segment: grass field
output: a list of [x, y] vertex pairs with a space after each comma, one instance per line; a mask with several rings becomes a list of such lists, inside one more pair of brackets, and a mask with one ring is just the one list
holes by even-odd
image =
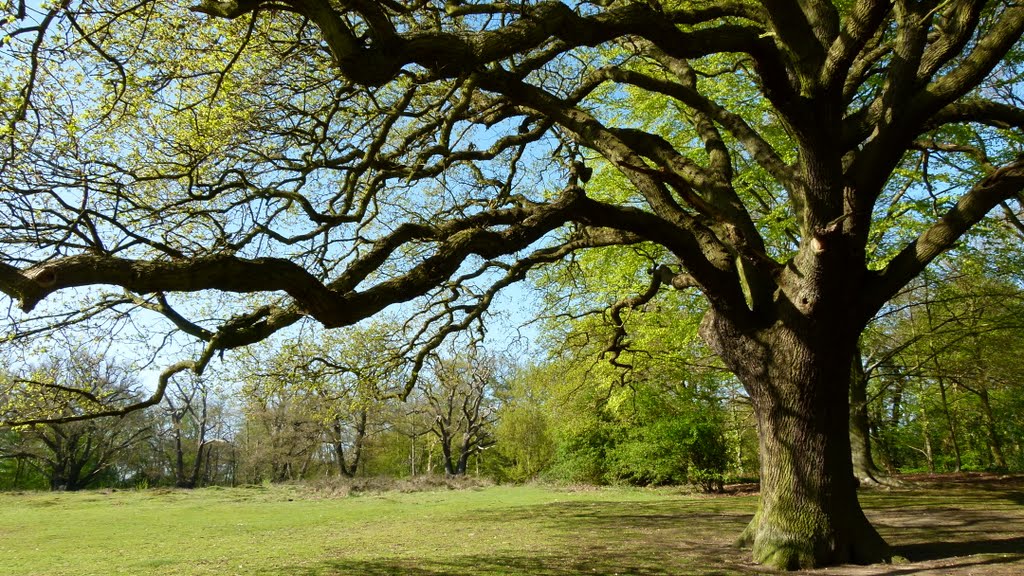
[[[524, 575], [586, 574], [689, 575], [759, 574], [762, 570], [748, 562], [748, 553], [730, 546], [754, 511], [756, 496], [748, 494], [708, 497], [671, 489], [561, 489], [532, 486], [333, 496], [306, 488], [281, 486], [223, 489], [0, 494], [0, 575], [248, 575], [281, 576], [408, 574], [414, 576], [449, 574]], [[887, 575], [922, 574], [1024, 574], [1024, 480], [991, 478], [865, 494], [862, 499], [871, 518], [907, 563], [885, 566], [832, 568], [823, 573]]]

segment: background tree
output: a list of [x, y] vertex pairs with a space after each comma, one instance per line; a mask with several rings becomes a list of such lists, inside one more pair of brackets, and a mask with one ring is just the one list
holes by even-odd
[[[50, 490], [81, 490], [107, 476], [117, 477], [119, 460], [131, 447], [145, 441], [153, 432], [152, 424], [144, 413], [135, 413], [123, 419], [91, 419], [61, 423], [54, 422], [23, 427], [6, 433], [0, 451], [6, 457], [30, 464], [46, 477]], [[26, 374], [8, 377], [4, 396], [14, 405], [26, 402], [54, 414], [64, 417], [86, 413], [104, 402], [131, 402], [139, 398], [138, 385], [129, 368], [90, 354], [73, 352], [65, 356], [52, 355], [42, 364], [26, 369]]]
[[195, 488], [203, 480], [208, 480], [214, 475], [213, 450], [217, 444], [226, 444], [226, 424], [224, 420], [223, 407], [216, 402], [207, 383], [200, 379], [189, 379], [187, 383], [181, 381], [187, 378], [178, 377], [172, 381], [172, 386], [164, 395], [161, 411], [167, 425], [160, 433], [166, 440], [165, 449], [173, 470], [175, 485], [182, 488]]
[[[535, 283], [544, 296], [545, 319], [542, 339], [551, 357], [557, 401], [572, 408], [555, 408], [557, 422], [569, 423], [584, 415], [581, 430], [595, 435], [596, 443], [584, 442], [580, 461], [570, 447], [576, 434], [572, 427], [561, 428], [559, 473], [593, 481], [627, 481], [644, 484], [693, 482], [711, 490], [721, 486], [722, 479], [757, 476], [757, 446], [748, 396], [702, 341], [698, 333], [707, 302], [691, 291], [672, 291], [654, 300], [649, 292], [650, 275], [664, 256], [663, 250], [651, 246], [604, 247], [588, 251], [559, 266], [552, 266]], [[613, 185], [606, 174], [598, 174], [592, 182], [599, 189]], [[619, 300], [622, 293], [638, 293], [642, 296]], [[583, 465], [578, 471], [572, 463]]]
[[326, 335], [303, 347], [304, 353], [293, 357], [301, 380], [295, 385], [315, 392], [319, 398], [317, 418], [325, 424], [325, 438], [332, 450], [339, 475], [350, 477], [355, 476], [364, 460], [368, 441], [378, 434], [386, 424], [384, 418], [391, 411], [386, 407], [387, 399], [400, 385], [402, 370], [391, 355], [393, 327], [386, 323], [378, 323], [361, 329]]
[[[697, 335], [701, 303], [693, 294], [678, 292], [664, 296], [662, 300], [633, 307], [614, 302], [614, 295], [624, 290], [615, 283], [633, 284], [633, 289], [646, 280], [643, 270], [649, 267], [651, 254], [624, 248], [608, 248], [583, 255], [544, 284], [551, 314], [546, 324], [545, 340], [550, 343], [551, 358], [546, 366], [551, 394], [550, 408], [559, 447], [552, 474], [576, 481], [648, 484], [695, 483], [709, 490], [719, 488], [727, 475], [737, 477], [754, 473], [756, 444], [743, 446], [742, 423], [735, 422], [729, 414], [738, 415], [742, 394], [733, 378], [717, 364]], [[602, 316], [593, 303], [611, 298], [610, 312]], [[730, 463], [730, 452], [740, 457]], [[595, 267], [609, 271], [595, 274]]]
[[235, 441], [239, 448], [239, 479], [246, 483], [296, 481], [314, 473], [322, 462], [324, 443], [322, 422], [316, 417], [319, 399], [314, 393], [292, 387], [284, 374], [270, 370], [255, 370], [248, 375], [241, 393], [244, 399], [242, 410], [243, 419]]
[[[318, 333], [253, 349], [232, 378], [241, 383], [248, 400], [247, 424], [261, 423], [262, 432], [252, 440], [269, 435], [259, 442], [270, 442], [272, 453], [296, 449], [304, 456], [310, 459], [300, 467], [308, 472], [313, 463], [330, 462], [330, 468], [340, 476], [353, 477], [365, 464], [368, 443], [389, 423], [385, 421], [393, 416], [393, 408], [388, 405], [402, 385], [403, 368], [396, 360], [393, 338], [395, 328], [387, 321], [333, 333]], [[292, 432], [286, 432], [284, 422], [291, 422]]]
[[890, 486], [900, 485], [899, 481], [883, 473], [876, 464], [873, 454], [872, 448], [868, 390], [869, 373], [864, 366], [864, 362], [860, 347], [854, 357], [850, 382], [850, 430], [851, 452], [854, 474], [861, 486], [871, 486], [875, 485]]
[[49, 487], [48, 480], [37, 467], [33, 466], [34, 456], [30, 453], [21, 449], [22, 439], [18, 433], [10, 429], [1, 429], [0, 434], [0, 488], [5, 490], [14, 489]]
[[497, 471], [502, 480], [521, 482], [536, 479], [552, 462], [555, 453], [553, 395], [558, 382], [552, 369], [545, 370], [541, 365], [519, 367], [511, 377], [506, 390], [497, 392], [500, 398], [494, 430], [495, 451], [500, 460], [500, 465]]
[[[163, 374], [204, 369], [216, 353], [252, 344], [308, 318], [330, 327], [350, 325], [399, 303], [416, 302], [406, 335], [412, 380], [447, 336], [480, 321], [497, 292], [535, 269], [586, 248], [646, 242], [665, 249], [643, 296], [621, 301], [633, 306], [650, 301], [666, 286], [698, 289], [708, 302], [701, 335], [746, 388], [759, 424], [762, 503], [745, 536], [756, 561], [783, 568], [886, 559], [889, 550], [858, 507], [848, 432], [850, 368], [861, 331], [886, 302], [997, 205], [1014, 201], [1024, 184], [1018, 81], [1024, 6], [993, 0], [900, 0], [715, 2], [474, 4], [450, 7], [439, 2], [203, 1], [189, 14], [176, 3], [104, 0], [23, 8], [8, 25], [0, 84], [4, 138], [1, 290], [34, 316], [13, 321], [13, 332], [26, 337], [56, 325], [110, 323], [132, 329], [128, 318], [163, 316], [164, 326], [204, 343], [194, 358], [169, 365]], [[891, 231], [892, 257], [875, 258], [867, 243], [908, 196], [931, 206], [913, 227]], [[613, 196], [587, 186], [595, 171], [610, 171], [623, 184]], [[69, 288], [102, 285], [81, 298], [67, 298]], [[191, 292], [215, 293], [216, 308], [190, 297]], [[179, 42], [182, 28], [192, 31], [191, 43]], [[22, 423], [49, 417], [28, 413]]]
[[440, 460], [436, 437], [431, 431], [434, 421], [425, 399], [419, 392], [415, 391], [402, 402], [388, 402], [378, 407], [381, 426], [380, 432], [367, 439], [366, 449], [373, 457], [364, 460], [364, 469], [368, 475], [377, 475], [399, 477], [413, 477], [425, 474], [434, 474], [435, 463]]
[[431, 422], [430, 430], [438, 440], [445, 474], [449, 476], [466, 475], [469, 460], [494, 444], [493, 429], [498, 409], [496, 389], [502, 386], [503, 375], [499, 357], [489, 354], [475, 346], [471, 346], [457, 355], [453, 347], [450, 357], [434, 356], [428, 363], [430, 375], [424, 378], [422, 389], [425, 405], [426, 414]]
[[1022, 335], [1018, 312], [1022, 296], [1018, 285], [1004, 274], [978, 267], [979, 259], [959, 258], [955, 268], [942, 268], [943, 283], [931, 273], [920, 279], [865, 336], [871, 350], [867, 369], [872, 406], [871, 429], [889, 468], [959, 471], [964, 468], [1002, 470], [1008, 462], [1002, 448], [1002, 440], [1015, 419], [997, 416], [1013, 405], [1018, 371], [1016, 356], [1005, 352], [1016, 348]]

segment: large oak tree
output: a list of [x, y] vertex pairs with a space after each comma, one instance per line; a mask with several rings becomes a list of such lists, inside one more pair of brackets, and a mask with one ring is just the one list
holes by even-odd
[[[197, 359], [168, 367], [161, 382], [182, 369], [202, 370], [214, 354], [258, 341], [309, 318], [329, 327], [348, 326], [398, 303], [414, 302], [420, 311], [407, 348], [417, 369], [446, 336], [479, 321], [497, 292], [537, 268], [587, 248], [646, 242], [665, 249], [647, 293], [624, 301], [612, 313], [648, 300], [664, 287], [699, 289], [709, 303], [701, 334], [745, 386], [757, 411], [762, 457], [762, 495], [758, 513], [744, 535], [756, 561], [785, 568], [886, 559], [887, 547], [860, 511], [851, 467], [847, 417], [850, 368], [860, 330], [887, 300], [996, 206], [1016, 197], [1024, 184], [1019, 142], [1024, 121], [1016, 78], [1024, 7], [1004, 0], [790, 0], [441, 3], [435, 0], [204, 0], [190, 10], [163, 0], [53, 0], [40, 6], [10, 2], [3, 46], [0, 289], [37, 322], [13, 317], [16, 335], [30, 335], [54, 326], [155, 312], [206, 346]], [[897, 233], [878, 231], [908, 197], [933, 204], [938, 214], [890, 254], [873, 249]], [[622, 188], [610, 194], [587, 186], [594, 166], [619, 173]], [[193, 304], [196, 292], [216, 294], [226, 314]]]

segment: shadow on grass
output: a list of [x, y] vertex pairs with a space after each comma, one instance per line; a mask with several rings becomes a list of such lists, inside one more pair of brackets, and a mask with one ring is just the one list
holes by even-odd
[[753, 515], [732, 510], [718, 511], [712, 500], [706, 505], [675, 501], [657, 502], [590, 501], [586, 502], [560, 502], [475, 513], [464, 520], [465, 534], [478, 525], [531, 527], [534, 533], [521, 535], [523, 550], [496, 550], [492, 553], [478, 551], [446, 554], [442, 549], [426, 558], [398, 557], [362, 559], [338, 558], [312, 566], [282, 568], [260, 572], [260, 576], [372, 576], [507, 575], [554, 576], [582, 574], [605, 576], [621, 575], [658, 576], [689, 574], [704, 576], [742, 576], [764, 573], [749, 562], [749, 552], [734, 547], [732, 543]]
[[919, 566], [894, 566], [877, 574], [880, 576], [903, 576], [929, 570], [928, 574], [994, 574], [1003, 575], [1024, 574], [1024, 509], [1006, 503], [1022, 503], [1022, 477], [1006, 478], [972, 478], [963, 480], [921, 483], [916, 490], [882, 496], [868, 505], [868, 516], [892, 546], [894, 554], [905, 558]]
[[1002, 501], [1024, 506], [1024, 475], [959, 474], [957, 475], [919, 475], [903, 477], [905, 483], [903, 487], [891, 490], [869, 490], [861, 492], [861, 499], [872, 508], [898, 508], [910, 505], [924, 506], [948, 504], [951, 499], [955, 499], [959, 505], [989, 507]]
[[730, 530], [736, 531], [731, 537], [737, 536], [751, 519], [756, 502], [752, 500], [736, 505], [722, 505], [713, 499], [688, 501], [633, 502], [613, 501], [559, 502], [479, 513], [474, 517], [477, 521], [501, 523], [513, 520], [525, 520], [554, 530], [571, 532], [585, 529], [595, 532], [613, 532], [620, 535], [626, 532], [677, 531], [683, 526], [688, 528], [683, 532], [697, 532], [706, 537], [716, 534], [728, 534]]
[[[282, 567], [259, 572], [260, 576], [364, 576], [517, 575], [546, 576], [586, 574], [602, 576], [624, 575], [645, 576], [691, 575], [696, 576], [744, 576], [767, 573], [763, 568], [750, 563], [750, 551], [737, 549], [731, 544], [751, 519], [755, 499], [711, 498], [649, 502], [595, 501], [578, 502], [568, 501], [476, 512], [447, 526], [469, 536], [475, 526], [488, 525], [497, 530], [527, 527], [531, 534], [510, 534], [520, 548], [487, 550], [486, 545], [459, 551], [441, 548], [426, 557], [394, 555], [360, 559], [337, 557], [313, 565]], [[842, 566], [827, 571], [831, 574], [853, 573], [874, 576], [909, 576], [915, 574], [1018, 574], [1024, 563], [1024, 513], [1006, 507], [1006, 500], [1012, 501], [1020, 483], [1009, 486], [986, 486], [981, 489], [943, 487], [872, 495], [867, 506], [872, 520], [893, 546], [893, 552], [914, 564], [872, 566], [853, 572], [845, 572]]]
[[[1002, 564], [1014, 563], [1016, 559], [1000, 558], [986, 558], [982, 559], [966, 558], [961, 561], [945, 564], [940, 568], [925, 566], [916, 566], [894, 567], [873, 573], [872, 576], [908, 576], [925, 573], [932, 575], [939, 574], [945, 575], [962, 574], [969, 576], [973, 574], [986, 574], [986, 567], [992, 568]], [[1007, 571], [1002, 574], [1019, 574], [1015, 571], [1011, 572]]]
[[970, 541], [940, 541], [894, 546], [894, 553], [904, 557], [913, 562], [918, 562], [955, 557], [994, 554], [1004, 555], [996, 560], [1010, 562], [1024, 559], [1024, 536], [1021, 537], [981, 539]]
[[695, 566], [688, 569], [640, 566], [608, 559], [579, 558], [547, 555], [541, 559], [522, 556], [466, 556], [442, 562], [434, 561], [424, 563], [411, 560], [338, 560], [325, 562], [318, 566], [297, 568], [289, 567], [276, 571], [260, 572], [260, 576], [420, 576], [485, 575], [560, 576], [582, 574], [598, 576], [664, 576], [681, 574], [707, 576], [746, 576], [765, 572], [751, 568]]

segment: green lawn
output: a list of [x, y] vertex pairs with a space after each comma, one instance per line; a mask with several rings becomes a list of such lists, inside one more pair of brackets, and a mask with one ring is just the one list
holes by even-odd
[[[706, 497], [676, 490], [609, 489], [576, 491], [529, 486], [409, 493], [363, 494], [337, 498], [321, 497], [316, 492], [294, 487], [58, 493], [0, 494], [0, 575], [190, 575], [213, 574], [291, 575], [484, 574], [492, 575], [617, 574], [747, 574], [759, 572], [731, 542], [750, 518], [757, 500], [750, 495]], [[949, 540], [948, 535], [935, 532], [934, 521], [915, 529], [905, 519], [920, 519], [933, 508], [940, 512], [950, 507], [949, 491], [916, 490], [867, 496], [868, 513], [891, 542], [895, 535], [925, 562], [942, 562], [943, 553], [926, 548], [931, 539]], [[962, 493], [972, 504], [951, 517], [962, 517], [968, 511], [983, 521], [988, 510], [1004, 510], [995, 520], [1001, 526], [1024, 527], [1024, 515], [1005, 515], [1006, 493], [970, 487]], [[986, 564], [1003, 566], [1023, 560], [991, 547], [979, 550], [982, 559], [1003, 558]], [[1004, 533], [997, 542], [1017, 543], [1012, 533]]]

